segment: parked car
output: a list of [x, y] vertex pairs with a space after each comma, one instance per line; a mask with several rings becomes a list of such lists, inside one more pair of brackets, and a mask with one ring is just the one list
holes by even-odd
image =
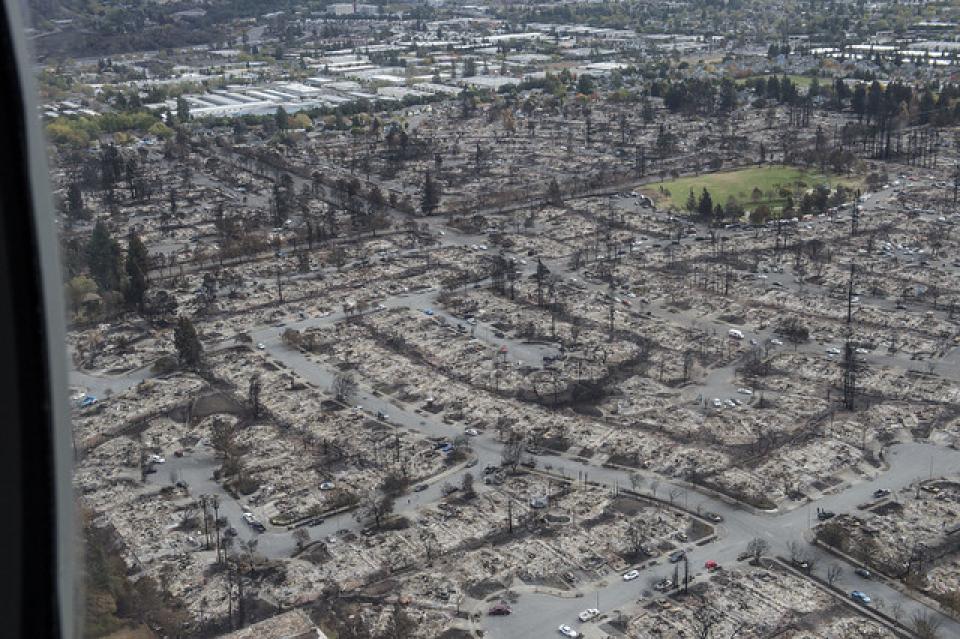
[[864, 568], [858, 568], [853, 572], [857, 575], [865, 579], [869, 579], [872, 577], [872, 573], [868, 570]]
[[472, 436], [477, 436], [480, 434], [478, 430], [474, 428], [466, 428], [464, 431], [465, 435]]
[[257, 349], [260, 350], [265, 350], [265, 344], [261, 342], [258, 342], [257, 345]]
[[512, 609], [505, 602], [500, 602], [491, 607], [488, 611], [488, 615], [495, 616], [503, 616], [508, 615], [512, 613]]
[[669, 579], [664, 579], [654, 585], [654, 589], [659, 592], [663, 592], [669, 590], [673, 586], [673, 582]]
[[852, 591], [850, 594], [851, 599], [863, 605], [869, 605], [872, 601], [870, 597], [865, 593], [861, 591]]
[[681, 561], [685, 558], [685, 553], [683, 550], [679, 550], [672, 553], [669, 557], [670, 563], [677, 563]]
[[705, 562], [705, 567], [710, 573], [720, 568], [720, 565], [714, 560], [709, 560]]
[[879, 499], [887, 496], [891, 494], [890, 490], [881, 488], [873, 492], [873, 497]]
[[578, 619], [582, 622], [586, 622], [591, 620], [595, 618], [600, 615], [600, 610], [596, 608], [589, 608], [578, 614]]
[[421, 492], [427, 489], [429, 485], [425, 484], [418, 484], [413, 488], [414, 492]]
[[561, 625], [558, 627], [558, 631], [562, 636], [574, 638], [579, 637], [579, 633], [567, 625]]
[[335, 484], [333, 482], [329, 481], [322, 481], [319, 487], [323, 491], [333, 490], [335, 488]]
[[706, 512], [705, 517], [709, 520], [715, 523], [723, 522], [723, 517], [717, 513], [711, 512]]
[[631, 581], [637, 579], [640, 575], [639, 570], [631, 570], [623, 575], [623, 581]]

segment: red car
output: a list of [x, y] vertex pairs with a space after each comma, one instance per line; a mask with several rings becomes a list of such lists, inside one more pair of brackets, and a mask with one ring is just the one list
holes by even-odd
[[720, 568], [719, 564], [714, 560], [709, 560], [705, 562], [705, 568], [711, 572], [716, 570]]

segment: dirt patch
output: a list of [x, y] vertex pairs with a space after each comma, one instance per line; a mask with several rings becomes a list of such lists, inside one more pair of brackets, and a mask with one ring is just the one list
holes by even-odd
[[467, 595], [475, 599], [482, 600], [494, 593], [505, 589], [506, 585], [494, 579], [487, 579], [480, 581], [467, 584], [464, 589]]
[[618, 497], [611, 502], [612, 509], [625, 515], [630, 516], [635, 516], [644, 508], [643, 504], [637, 500], [630, 498], [622, 497]]

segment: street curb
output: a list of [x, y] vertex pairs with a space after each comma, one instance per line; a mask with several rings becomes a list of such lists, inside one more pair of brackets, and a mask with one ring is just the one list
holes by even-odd
[[[958, 616], [934, 599], [906, 586], [902, 583], [865, 565], [860, 561], [841, 551], [821, 541], [814, 536], [812, 540], [808, 539], [808, 542], [826, 552], [845, 561], [850, 564], [870, 571], [874, 580], [880, 581], [885, 585], [920, 604], [956, 621], [960, 621]], [[805, 535], [812, 534], [808, 530]]]

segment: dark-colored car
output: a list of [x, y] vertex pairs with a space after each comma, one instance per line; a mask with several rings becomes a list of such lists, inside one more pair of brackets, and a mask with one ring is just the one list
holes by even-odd
[[512, 609], [505, 602], [500, 602], [491, 607], [488, 611], [488, 614], [492, 616], [500, 616], [509, 615], [512, 613]]

